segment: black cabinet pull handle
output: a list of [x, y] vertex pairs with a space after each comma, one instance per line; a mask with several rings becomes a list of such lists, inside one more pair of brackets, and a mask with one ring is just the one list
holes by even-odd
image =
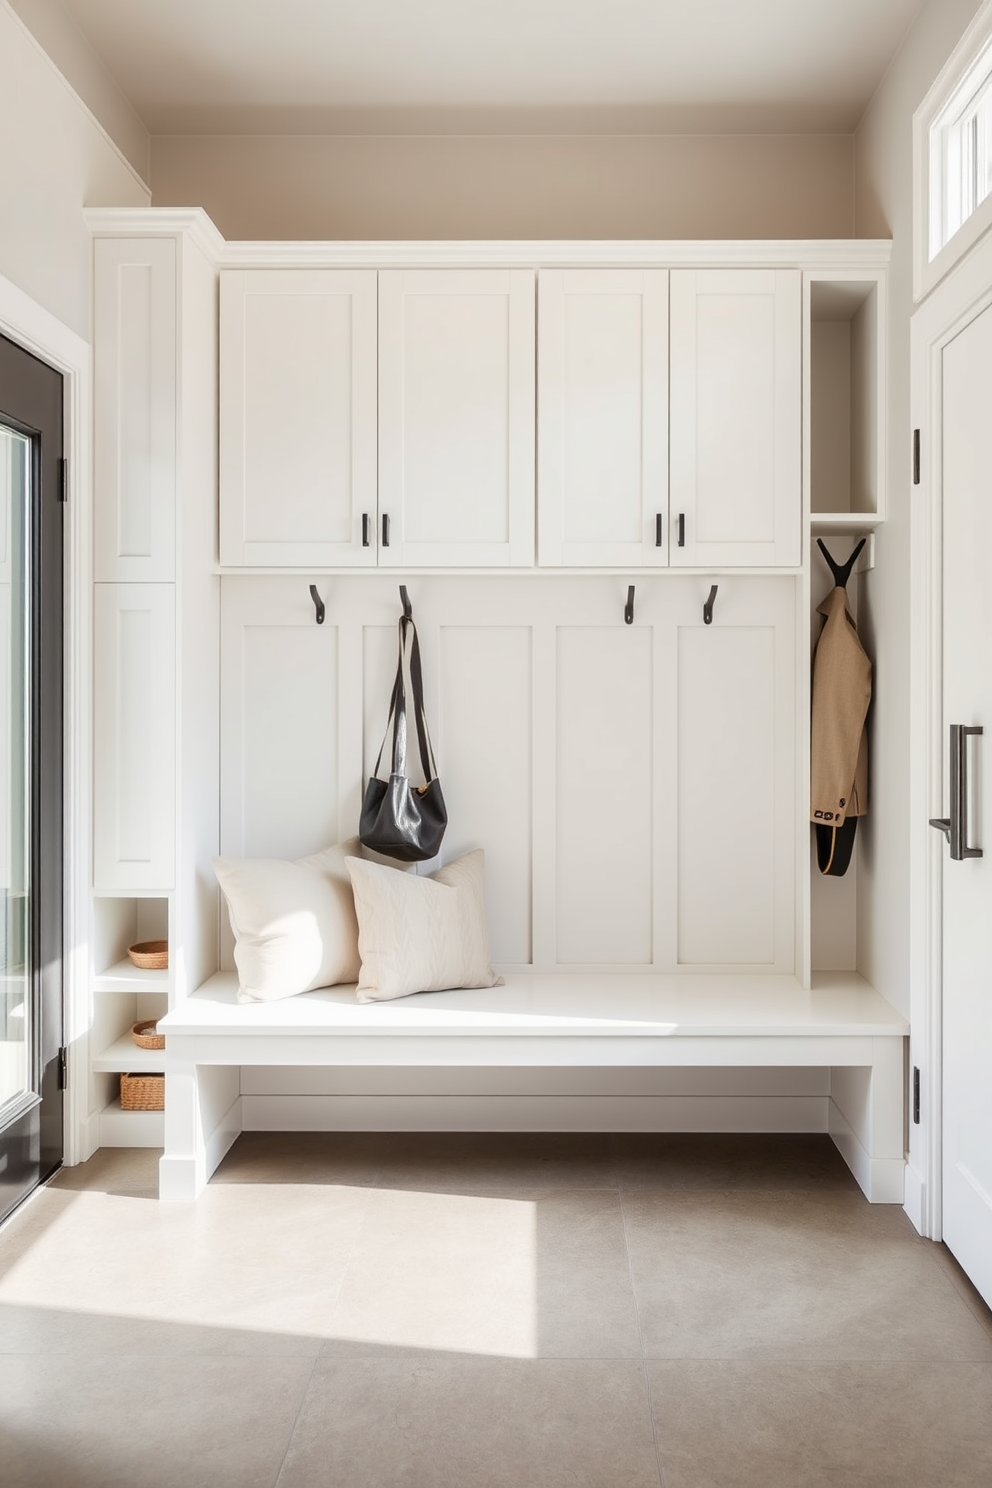
[[949, 770], [950, 816], [944, 819], [930, 819], [930, 825], [942, 831], [946, 836], [950, 849], [950, 858], [955, 861], [983, 857], [983, 849], [967, 846], [968, 818], [968, 804], [967, 741], [970, 736], [983, 736], [983, 727], [952, 724], [949, 728]]
[[677, 544], [680, 548], [685, 546], [685, 513], [679, 513], [678, 518], [678, 533]]
[[362, 546], [366, 548], [370, 546], [370, 521], [368, 513], [362, 513]]
[[383, 513], [382, 518], [382, 543], [383, 547], [389, 547], [389, 517], [387, 513]]
[[663, 516], [660, 512], [656, 514], [655, 533], [655, 546], [659, 548], [663, 546]]

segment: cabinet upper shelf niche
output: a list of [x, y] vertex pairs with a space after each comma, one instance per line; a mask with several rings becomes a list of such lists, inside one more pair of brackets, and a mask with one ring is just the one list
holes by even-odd
[[814, 526], [825, 530], [843, 525], [837, 519], [852, 515], [860, 526], [884, 518], [884, 395], [879, 348], [884, 345], [884, 280], [881, 273], [810, 272], [806, 274], [805, 309], [807, 330], [808, 452], [809, 509]]

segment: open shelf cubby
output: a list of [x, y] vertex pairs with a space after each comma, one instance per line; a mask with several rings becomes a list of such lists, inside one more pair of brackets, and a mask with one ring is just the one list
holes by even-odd
[[884, 440], [883, 435], [884, 402], [880, 374], [880, 349], [884, 344], [884, 283], [880, 276], [840, 277], [812, 272], [806, 275], [805, 307], [808, 344], [809, 510], [814, 533], [869, 531], [884, 518], [883, 479]]

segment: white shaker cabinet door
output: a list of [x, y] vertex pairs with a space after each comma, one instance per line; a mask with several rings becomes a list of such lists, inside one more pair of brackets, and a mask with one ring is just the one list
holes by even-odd
[[97, 239], [94, 246], [94, 573], [97, 581], [168, 582], [174, 578], [177, 469], [177, 245], [173, 239]]
[[659, 732], [655, 756], [655, 783], [660, 795], [660, 906], [659, 970], [794, 974], [796, 958], [797, 858], [797, 738], [796, 587], [793, 579], [725, 574], [717, 578], [711, 624], [704, 623], [703, 607], [714, 580], [709, 577], [676, 579], [665, 585], [660, 601], [661, 672], [669, 681], [670, 727]]
[[220, 555], [225, 566], [303, 566], [374, 565], [376, 556], [376, 270], [223, 270], [220, 307]]
[[164, 893], [173, 888], [175, 873], [176, 726], [175, 709], [175, 588], [169, 584], [102, 584], [95, 585], [94, 634], [94, 888], [101, 893]]
[[542, 565], [666, 565], [668, 559], [668, 270], [542, 270], [539, 282], [538, 379], [538, 461], [539, 559]]
[[379, 276], [379, 469], [380, 565], [494, 567], [531, 565], [534, 554], [534, 471], [535, 361], [534, 276], [532, 270], [383, 270]]
[[801, 560], [801, 277], [798, 270], [673, 270], [671, 276], [671, 432], [670, 465], [671, 564], [678, 566], [798, 566]]

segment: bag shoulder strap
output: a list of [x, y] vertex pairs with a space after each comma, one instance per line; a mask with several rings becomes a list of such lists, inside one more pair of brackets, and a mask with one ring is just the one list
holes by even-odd
[[398, 627], [398, 660], [390, 701], [386, 727], [373, 772], [378, 777], [386, 742], [392, 729], [393, 739], [391, 765], [391, 773], [405, 775], [407, 760], [407, 698], [405, 672], [409, 670], [413, 703], [414, 723], [425, 782], [430, 783], [438, 775], [428, 728], [424, 704], [422, 668], [418, 634], [412, 618], [401, 616]]

